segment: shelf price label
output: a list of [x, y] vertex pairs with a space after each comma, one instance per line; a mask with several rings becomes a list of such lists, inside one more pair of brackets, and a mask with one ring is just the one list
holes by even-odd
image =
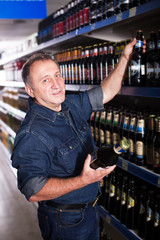
[[129, 12], [129, 18], [132, 17], [136, 16], [136, 12], [137, 8], [135, 7], [134, 7], [130, 9]]
[[109, 225], [111, 222], [111, 218], [108, 214], [106, 217], [106, 221]]
[[122, 19], [122, 13], [118, 13], [120, 14], [117, 14], [116, 18], [116, 22], [123, 20]]
[[122, 163], [122, 169], [126, 171], [128, 171], [128, 163], [124, 161]]

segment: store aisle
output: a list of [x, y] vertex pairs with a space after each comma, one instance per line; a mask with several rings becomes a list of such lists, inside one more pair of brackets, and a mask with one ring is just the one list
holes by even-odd
[[8, 154], [7, 153], [2, 146], [2, 144], [0, 141], [0, 239], [5, 240], [42, 240], [42, 238], [38, 227], [36, 205], [28, 202], [23, 196], [17, 189], [17, 184], [16, 177], [11, 168]]

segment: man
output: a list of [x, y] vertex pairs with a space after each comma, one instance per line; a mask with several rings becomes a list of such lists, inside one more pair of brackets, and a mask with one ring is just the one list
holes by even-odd
[[29, 95], [29, 109], [23, 122], [16, 136], [12, 157], [12, 165], [18, 169], [18, 187], [20, 190], [30, 202], [39, 202], [38, 214], [39, 223], [43, 238], [46, 240], [98, 240], [99, 236], [98, 219], [95, 205], [97, 197], [100, 191], [100, 187], [99, 183], [104, 177], [114, 170], [115, 166], [109, 168], [104, 170], [95, 170], [90, 167], [91, 154], [95, 149], [95, 145], [87, 122], [93, 110], [94, 111], [103, 109], [103, 105], [109, 101], [119, 92], [128, 61], [132, 52], [136, 39], [126, 46], [118, 63], [114, 71], [103, 82], [101, 86], [79, 94], [65, 96], [65, 85], [58, 66], [48, 55], [42, 54], [36, 54], [29, 59], [24, 66], [22, 72], [22, 77], [24, 81], [26, 90]]

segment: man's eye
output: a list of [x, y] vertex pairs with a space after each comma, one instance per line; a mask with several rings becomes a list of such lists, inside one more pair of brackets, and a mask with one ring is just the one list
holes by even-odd
[[62, 75], [59, 74], [56, 74], [55, 77], [58, 78]]
[[44, 79], [43, 82], [48, 82], [48, 79]]

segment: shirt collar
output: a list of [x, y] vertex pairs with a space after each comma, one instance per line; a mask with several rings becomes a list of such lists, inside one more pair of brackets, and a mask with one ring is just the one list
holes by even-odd
[[29, 97], [29, 101], [28, 99], [29, 105], [29, 110], [30, 110], [36, 114], [53, 122], [55, 121], [57, 116], [61, 114], [60, 113], [64, 114], [69, 112], [69, 108], [64, 101], [62, 104], [62, 110], [61, 112], [57, 112], [53, 110], [42, 105], [36, 103], [33, 98]]

